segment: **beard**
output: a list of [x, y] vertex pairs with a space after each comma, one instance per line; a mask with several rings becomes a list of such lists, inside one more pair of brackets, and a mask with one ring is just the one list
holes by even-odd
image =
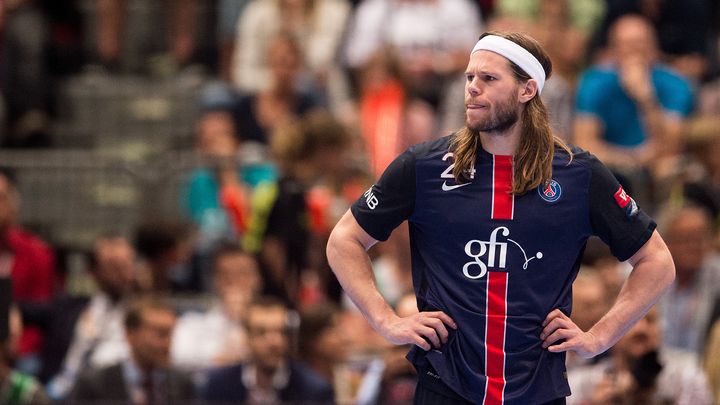
[[474, 124], [471, 124], [466, 121], [466, 126], [472, 131], [477, 133], [481, 132], [500, 133], [505, 131], [512, 127], [519, 120], [519, 114], [517, 106], [517, 101], [512, 99], [512, 97], [508, 97], [506, 100], [496, 103], [494, 110], [489, 117]]

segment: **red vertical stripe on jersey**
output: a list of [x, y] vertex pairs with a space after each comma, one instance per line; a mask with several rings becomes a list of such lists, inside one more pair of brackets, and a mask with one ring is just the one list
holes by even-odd
[[506, 307], [508, 272], [488, 272], [487, 293], [486, 353], [486, 368], [487, 384], [484, 401], [484, 405], [503, 404], [505, 377], [505, 353], [504, 349], [505, 343]]
[[[508, 272], [490, 271], [487, 276], [486, 321], [485, 352], [487, 382], [484, 401], [485, 405], [503, 404], [505, 381], [505, 341], [507, 310], [507, 296]], [[514, 197], [511, 193], [513, 173], [511, 156], [493, 155], [493, 176], [492, 219], [507, 220], [512, 220], [514, 212]]]
[[513, 172], [512, 167], [512, 156], [494, 155], [493, 160], [493, 188], [492, 211], [492, 219], [502, 219], [509, 220], [513, 219], [513, 208], [514, 198], [511, 193]]

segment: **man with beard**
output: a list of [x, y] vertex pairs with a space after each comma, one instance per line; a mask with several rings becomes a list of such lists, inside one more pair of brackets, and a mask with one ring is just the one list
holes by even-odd
[[699, 365], [697, 355], [693, 352], [662, 346], [659, 310], [653, 308], [625, 334], [609, 352], [609, 356], [596, 364], [581, 366], [569, 371], [569, 377], [573, 393], [568, 402], [572, 404], [589, 404], [593, 405], [610, 404], [672, 404], [683, 405], [712, 403], [712, 396], [707, 379]]
[[[390, 165], [378, 182], [355, 203], [335, 227], [327, 248], [329, 262], [348, 295], [380, 334], [394, 344], [415, 344], [408, 357], [418, 370], [419, 380], [415, 396], [415, 403], [562, 404], [570, 393], [565, 370], [565, 352], [572, 351], [588, 359], [610, 348], [654, 303], [675, 277], [672, 259], [653, 222], [624, 191], [613, 176], [595, 157], [580, 149], [571, 150], [551, 134], [546, 110], [539, 95], [552, 70], [550, 60], [535, 40], [521, 33], [484, 33], [472, 51], [466, 73], [466, 127], [453, 135], [409, 148]], [[634, 268], [611, 309], [586, 332], [570, 320], [572, 282], [577, 274], [586, 241], [592, 234], [601, 237], [620, 261], [628, 260]], [[366, 250], [384, 239], [404, 220], [409, 220], [414, 288], [420, 313], [399, 318], [376, 289]]]

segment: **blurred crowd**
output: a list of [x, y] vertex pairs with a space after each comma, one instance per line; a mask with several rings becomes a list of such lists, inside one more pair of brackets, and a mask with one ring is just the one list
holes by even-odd
[[[169, 81], [180, 86], [191, 76], [201, 81], [190, 125], [177, 131], [191, 133], [193, 146], [185, 147], [203, 163], [184, 174], [176, 218], [147, 217], [129, 233], [97, 228], [91, 245], [76, 248], [88, 261], [83, 274], [68, 273], [68, 255], [60, 255], [55, 241], [22, 224], [22, 195], [17, 170], [0, 162], [0, 280], [10, 282], [12, 306], [0, 316], [0, 404], [68, 404], [294, 403], [395, 404], [412, 403], [415, 373], [404, 357], [407, 348], [391, 346], [373, 332], [341, 290], [326, 261], [324, 246], [335, 222], [404, 148], [452, 133], [464, 125], [463, 74], [473, 43], [486, 30], [521, 30], [535, 36], [553, 59], [553, 73], [542, 94], [556, 135], [597, 155], [610, 167], [627, 192], [656, 219], [675, 261], [677, 277], [670, 291], [615, 347], [592, 361], [568, 356], [568, 376], [573, 393], [569, 404], [720, 404], [720, 4], [709, 0], [0, 0], [0, 151], [26, 153], [62, 149], [63, 86], [79, 77], [102, 77], [106, 84], [130, 77]], [[573, 319], [585, 331], [604, 314], [629, 274], [629, 265], [618, 262], [600, 240], [590, 239], [573, 291]], [[388, 241], [371, 248], [372, 262], [379, 290], [401, 315], [415, 312], [407, 228], [401, 225]], [[150, 3], [156, 12], [141, 13]], [[156, 113], [159, 106], [142, 104]]]

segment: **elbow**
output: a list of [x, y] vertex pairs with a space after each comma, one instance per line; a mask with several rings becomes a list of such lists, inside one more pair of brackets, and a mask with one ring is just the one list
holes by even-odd
[[662, 267], [664, 270], [663, 275], [662, 284], [665, 290], [671, 286], [675, 279], [676, 275], [676, 271], [674, 263], [672, 256], [669, 251], [666, 250], [664, 254]]

